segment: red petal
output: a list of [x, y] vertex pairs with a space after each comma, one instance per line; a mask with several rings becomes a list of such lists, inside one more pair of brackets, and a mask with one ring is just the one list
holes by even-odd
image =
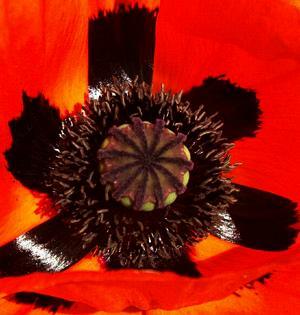
[[162, 1], [157, 27], [157, 35], [154, 72], [154, 78], [156, 87], [162, 82], [172, 89], [188, 89], [200, 83], [202, 79], [210, 75], [219, 75], [224, 73], [233, 81], [237, 81], [239, 85], [247, 87], [254, 87], [259, 83], [268, 81], [295, 68], [300, 56], [300, 22], [298, 9], [284, 1], [275, 0], [271, 3], [267, 0], [256, 2], [250, 2], [246, 0], [237, 2], [233, 0], [201, 1], [194, 0], [190, 1], [179, 0], [175, 6], [173, 0]]
[[42, 1], [27, 4], [22, 1], [4, 2], [1, 9], [2, 14], [0, 24], [4, 26], [5, 31], [3, 35], [1, 50], [2, 92], [1, 98], [2, 104], [11, 104], [3, 107], [8, 119], [20, 111], [21, 107], [20, 98], [23, 88], [31, 95], [35, 95], [39, 91], [44, 92], [51, 102], [62, 108], [71, 109], [75, 103], [82, 102], [87, 85], [87, 22], [89, 7], [85, 1], [65, 1], [63, 7], [59, 1], [54, 0], [46, 4]]
[[227, 0], [207, 1], [180, 1], [174, 6], [172, 1], [162, 1], [161, 9], [158, 18], [154, 73], [154, 83], [157, 88], [163, 81], [167, 87], [177, 90], [182, 89], [188, 90], [194, 85], [198, 85], [207, 76], [225, 74], [233, 81], [244, 87], [251, 88], [257, 91], [263, 113], [263, 126], [256, 138], [239, 142], [232, 152], [233, 160], [244, 163], [234, 172], [236, 182], [273, 192], [295, 200], [299, 200], [300, 157], [299, 153], [300, 141], [299, 134], [300, 104], [300, 33], [300, 21], [299, 8], [286, 1], [271, 1], [266, 0], [257, 2]]
[[0, 299], [0, 308], [3, 315], [21, 315], [30, 314], [31, 310], [33, 310], [33, 306], [29, 305], [19, 305], [12, 301], [8, 301], [7, 299]]
[[63, 108], [72, 109], [74, 105], [78, 102], [82, 103], [87, 87], [87, 29], [88, 25], [87, 21], [89, 13], [89, 6], [87, 1], [82, 1], [78, 0], [74, 1], [69, 0], [64, 2], [62, 7], [60, 0], [55, 0], [46, 3], [43, 12], [44, 29], [43, 29], [45, 48], [45, 67], [43, 72], [45, 77], [43, 90], [53, 103]]
[[0, 115], [1, 125], [0, 132], [1, 136], [0, 147], [1, 156], [0, 167], [0, 187], [1, 191], [0, 204], [1, 219], [0, 238], [2, 244], [24, 232], [40, 222], [40, 216], [34, 214], [38, 199], [34, 198], [29, 191], [18, 183], [6, 170], [6, 162], [2, 153], [9, 148], [11, 141], [9, 129], [7, 124], [9, 120], [19, 115], [22, 109], [22, 103], [21, 98], [22, 90], [26, 90], [30, 95], [34, 95], [41, 90], [50, 100], [62, 109], [71, 109], [76, 102], [82, 102], [87, 84], [87, 49], [86, 51], [88, 4], [84, 1], [77, 1], [65, 1], [63, 7], [59, 1], [43, 2], [45, 1], [29, 2], [20, 1], [6, 2], [1, 2], [0, 7], [1, 12], [0, 19], [1, 32], [0, 57], [1, 74], [0, 79], [1, 90], [0, 94], [1, 110]]
[[300, 110], [300, 80], [299, 69], [262, 86], [257, 89], [258, 96], [261, 100], [261, 107], [263, 111], [263, 115], [262, 119], [263, 123], [261, 131], [257, 134], [256, 138], [238, 142], [235, 148], [232, 152], [234, 161], [243, 161], [243, 166], [237, 168], [234, 173], [236, 181], [247, 185], [276, 193], [287, 197], [293, 200], [300, 202], [299, 194], [300, 186], [299, 178], [300, 172], [300, 156], [299, 152], [300, 144], [299, 132]]
[[[157, 303], [156, 297], [151, 298], [151, 304], [157, 310], [148, 311], [145, 313], [149, 315], [178, 314], [220, 314], [224, 315], [229, 314], [287, 314], [292, 304], [296, 315], [299, 305], [298, 301], [300, 293], [298, 289], [300, 280], [297, 275], [299, 272], [299, 251], [295, 250], [287, 255], [282, 255], [281, 258], [268, 265], [268, 270], [273, 272], [271, 278], [267, 280], [265, 286], [256, 281], [252, 289], [241, 289], [237, 286], [237, 294], [231, 294], [235, 289], [233, 288], [226, 297], [202, 304], [180, 308], [180, 304], [184, 304], [182, 300], [178, 303], [178, 297], [173, 301], [177, 301], [172, 306], [173, 311], [163, 311], [165, 303]], [[219, 256], [219, 260], [225, 260], [229, 258], [227, 266], [230, 266], [231, 261], [230, 257], [222, 254], [222, 250], [228, 250], [228, 246], [222, 247], [226, 244], [222, 241], [218, 241], [214, 238], [209, 238], [201, 243], [197, 249], [201, 252], [207, 248], [214, 249], [210, 254]], [[178, 288], [178, 295], [184, 298], [185, 294], [181, 290], [196, 290], [197, 295], [207, 295], [207, 290], [205, 286], [205, 280], [201, 286], [200, 280], [195, 280], [199, 283], [195, 287], [192, 280], [190, 288], [184, 288], [183, 283], [179, 279], [182, 277], [176, 277], [175, 284]], [[158, 280], [149, 274], [148, 290], [138, 288], [140, 293], [136, 292], [137, 298], [141, 295], [151, 291], [155, 293], [160, 288], [165, 287], [163, 282], [168, 280], [168, 278]], [[40, 290], [56, 295], [61, 297], [60, 292], [66, 285], [72, 292], [76, 284], [64, 283], [61, 289], [57, 281], [54, 288], [44, 288]], [[133, 282], [130, 286], [132, 287], [129, 291], [125, 289], [121, 299], [127, 301], [129, 306], [130, 296], [130, 290], [139, 287], [134, 282], [140, 281], [139, 278], [129, 280], [128, 285]], [[16, 314], [16, 305], [5, 300], [0, 300], [2, 307], [6, 310], [11, 310], [6, 314]], [[211, 278], [213, 291], [217, 290], [216, 283], [228, 286], [228, 274], [224, 283], [224, 276], [219, 277]], [[74, 312], [80, 313], [87, 309], [91, 312], [88, 306], [79, 305], [76, 303], [73, 307], [68, 310], [70, 314]], [[114, 295], [116, 290], [102, 287], [104, 285], [101, 280], [108, 277], [104, 276], [99, 282], [99, 287], [107, 294], [112, 292]], [[240, 285], [249, 282], [249, 271], [244, 270], [244, 278]], [[256, 252], [250, 261], [252, 268], [257, 264], [253, 258], [260, 256]], [[113, 277], [111, 281], [113, 287], [115, 284], [116, 276], [111, 273]], [[122, 287], [122, 282], [126, 279], [122, 278], [116, 285]], [[80, 296], [73, 293], [68, 292], [67, 296]], [[238, 255], [243, 256], [247, 251], [242, 250]], [[266, 272], [267, 266], [262, 268], [261, 272]], [[233, 274], [236, 265], [232, 265], [231, 267]], [[81, 300], [90, 300], [81, 295]], [[248, 253], [244, 260], [251, 258]], [[159, 282], [160, 286], [155, 287], [155, 282]], [[213, 262], [218, 266], [218, 260]], [[231, 245], [236, 249], [239, 248], [235, 245]], [[132, 271], [130, 276], [135, 277]], [[79, 289], [82, 283], [78, 282]], [[132, 312], [135, 314], [140, 314], [140, 312]], [[238, 260], [243, 264], [243, 259]], [[166, 297], [165, 300], [167, 300], [172, 297]], [[82, 280], [87, 278], [83, 275]], [[103, 294], [102, 299], [107, 297]], [[118, 294], [115, 299], [119, 300]], [[155, 295], [162, 295], [162, 292]], [[110, 314], [105, 312], [100, 314]], [[127, 312], [117, 314], [127, 314]], [[143, 272], [139, 274], [148, 274]], [[92, 285], [93, 279], [89, 285]], [[101, 305], [106, 303], [102, 301]], [[143, 280], [145, 277], [141, 275]]]
[[183, 277], [170, 273], [162, 273], [150, 271], [133, 271], [129, 270], [105, 272], [80, 272], [72, 271], [56, 274], [45, 274], [39, 273], [17, 278], [6, 278], [1, 281], [1, 289], [2, 297], [20, 291], [28, 291], [46, 294], [86, 304], [97, 309], [107, 311], [120, 311], [130, 307], [134, 307], [144, 310], [159, 308], [164, 309], [176, 309], [186, 306], [199, 304], [210, 301], [224, 298], [244, 284], [268, 272], [272, 272], [281, 266], [297, 260], [300, 255], [298, 246], [286, 252], [268, 253], [233, 246], [234, 248], [199, 262], [199, 268], [203, 274], [203, 278], [195, 279]]
[[183, 308], [172, 312], [168, 312], [161, 310], [155, 310], [145, 313], [148, 315], [181, 315], [194, 314], [213, 315], [217, 314], [228, 315], [253, 315], [258, 314], [271, 315], [276, 314], [280, 315], [291, 314], [299, 314], [300, 310], [300, 305], [299, 301], [300, 297], [300, 290], [299, 263], [295, 262], [287, 267], [280, 268], [280, 272], [276, 272], [272, 274], [270, 279], [266, 280], [265, 285], [257, 282], [249, 289], [245, 288], [237, 290], [236, 294], [232, 294], [225, 298], [216, 301], [205, 303], [201, 305]]

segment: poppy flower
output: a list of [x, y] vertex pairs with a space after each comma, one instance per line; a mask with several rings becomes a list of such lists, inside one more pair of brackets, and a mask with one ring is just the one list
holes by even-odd
[[5, 314], [56, 312], [66, 314], [103, 314], [113, 312], [136, 314], [228, 314], [287, 313], [292, 304], [296, 313], [300, 307], [298, 300], [299, 244], [297, 240], [297, 215], [299, 160], [297, 137], [299, 112], [299, 9], [296, 3], [285, 1], [262, 2], [208, 1], [161, 1], [142, 1], [137, 6], [131, 1], [108, 1], [101, 5], [79, 0], [63, 2], [1, 3], [1, 69], [1, 121], [1, 163], [0, 302]]

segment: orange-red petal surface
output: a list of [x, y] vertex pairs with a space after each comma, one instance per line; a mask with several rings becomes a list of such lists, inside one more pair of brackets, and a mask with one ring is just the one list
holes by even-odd
[[300, 285], [299, 270], [299, 262], [295, 262], [287, 266], [283, 266], [268, 279], [266, 280], [264, 284], [257, 282], [248, 288], [245, 287], [236, 291], [236, 293], [232, 294], [225, 298], [200, 305], [183, 308], [172, 311], [158, 310], [148, 311], [146, 315], [192, 315], [197, 314], [210, 315], [214, 314], [229, 315], [254, 315], [258, 314], [271, 315], [276, 314], [280, 315], [291, 314], [298, 314], [300, 311], [300, 294], [299, 289]]
[[[0, 82], [1, 87], [0, 96], [0, 147], [1, 151], [0, 162], [0, 185], [1, 189], [0, 204], [1, 221], [0, 236], [0, 242], [3, 243], [18, 235], [24, 229], [29, 228], [38, 221], [39, 217], [35, 216], [33, 212], [36, 207], [36, 201], [30, 192], [13, 179], [12, 175], [7, 172], [5, 159], [2, 153], [10, 147], [10, 134], [7, 122], [21, 111], [21, 91], [19, 79], [23, 74], [30, 73], [33, 81], [38, 82], [38, 77], [37, 72], [40, 67], [39, 58], [39, 51], [41, 47], [38, 44], [36, 27], [38, 23], [38, 18], [29, 23], [30, 15], [37, 15], [38, 8], [35, 4], [24, 9], [25, 4], [18, 6], [14, 3], [10, 3], [2, 1], [0, 5], [0, 9], [1, 13], [0, 18], [1, 31], [0, 58], [1, 71]], [[25, 55], [23, 56], [24, 64], [17, 60], [22, 54], [18, 55], [22, 49], [24, 51], [30, 50], [31, 46], [31, 58], [30, 63], [35, 60], [37, 68], [32, 68], [32, 71], [27, 71], [29, 67], [29, 58]], [[17, 33], [18, 28], [24, 29], [24, 36], [18, 40]], [[28, 87], [28, 80], [24, 74], [24, 87]], [[23, 9], [27, 11], [27, 15], [22, 18]], [[10, 21], [12, 26], [8, 27]], [[14, 92], [19, 90], [19, 94]], [[27, 23], [28, 27], [24, 27]]]
[[219, 1], [178, 1], [175, 6], [172, 1], [166, 0], [161, 2], [160, 13], [158, 17], [154, 72], [154, 84], [157, 88], [163, 81], [168, 88], [189, 90], [193, 86], [200, 85], [203, 79], [209, 76], [224, 74], [232, 81], [243, 87], [254, 89], [261, 101], [262, 117], [262, 128], [256, 138], [242, 140], [232, 152], [233, 160], [244, 163], [234, 173], [237, 182], [286, 196], [299, 201], [299, 183], [298, 178], [300, 174], [299, 133], [300, 71], [300, 35], [300, 12], [298, 7], [286, 1], [235, 1], [231, 0]]
[[299, 10], [286, 1], [276, 0], [271, 2], [267, 0], [250, 2], [246, 0], [237, 2], [233, 0], [201, 1], [194, 0], [190, 1], [181, 0], [176, 2], [176, 6], [172, 0], [163, 0], [161, 4], [157, 27], [157, 38], [155, 55], [154, 78], [156, 86], [163, 82], [169, 87], [175, 89], [188, 89], [200, 83], [202, 79], [210, 75], [218, 75], [225, 73], [233, 81], [237, 81], [240, 85], [255, 88], [257, 84], [267, 82], [274, 78], [295, 68], [299, 61], [300, 52], [299, 19]]
[[10, 147], [11, 141], [8, 121], [19, 115], [22, 109], [21, 90], [26, 90], [29, 94], [34, 96], [39, 91], [43, 92], [55, 105], [60, 107], [63, 111], [67, 109], [71, 110], [76, 102], [82, 102], [87, 84], [87, 27], [88, 5], [86, 1], [65, 1], [63, 7], [59, 1], [44, 2], [44, 1], [27, 2], [21, 1], [0, 1], [0, 23], [1, 27], [0, 62], [1, 69], [0, 84], [1, 88], [0, 95], [0, 149], [1, 153], [0, 162], [0, 185], [1, 189], [0, 204], [1, 221], [0, 234], [0, 243], [2, 244], [12, 239], [41, 222], [40, 216], [34, 213], [39, 198], [34, 198], [30, 191], [17, 182], [6, 170], [6, 162], [2, 153]]
[[[134, 310], [132, 306], [143, 309], [153, 309], [144, 313], [151, 315], [174, 314], [272, 314], [284, 314], [291, 309], [291, 302], [294, 310], [299, 309], [299, 276], [299, 249], [295, 248], [288, 253], [264, 255], [258, 255], [258, 251], [242, 249], [235, 245], [233, 249], [226, 252], [220, 251], [220, 245], [214, 238], [207, 240], [208, 244], [202, 246], [202, 250], [208, 245], [216, 250], [214, 256], [198, 263], [204, 273], [203, 278], [194, 280], [167, 273], [162, 273], [130, 271], [124, 271], [107, 273], [75, 272], [53, 275], [37, 274], [20, 278], [19, 280], [8, 278], [0, 283], [5, 286], [1, 293], [12, 293], [22, 290], [29, 290], [81, 302], [80, 309], [83, 314], [85, 309], [89, 309], [88, 314], [98, 314], [90, 309], [106, 310], [108, 313], [128, 307]], [[266, 280], [266, 285], [256, 283], [249, 289], [239, 287], [268, 272], [272, 272], [271, 278]], [[13, 303], [2, 299], [3, 308], [8, 310], [7, 314], [15, 314], [10, 310], [15, 310]], [[77, 305], [70, 309], [70, 315], [72, 310], [79, 309]], [[26, 306], [23, 305], [24, 315]]]
[[286, 74], [268, 84], [266, 84], [257, 89], [258, 95], [261, 101], [261, 107], [263, 111], [262, 118], [263, 122], [261, 131], [257, 134], [256, 138], [238, 142], [232, 153], [235, 161], [242, 161], [244, 164], [235, 171], [236, 181], [243, 184], [273, 192], [299, 202], [300, 200], [299, 196], [300, 184], [299, 180], [300, 170], [300, 140], [299, 136], [300, 104], [300, 67], [294, 71]]
[[83, 303], [100, 310], [109, 311], [120, 311], [130, 307], [134, 307], [144, 310], [159, 308], [172, 310], [186, 306], [194, 305], [225, 298], [244, 284], [265, 274], [280, 269], [282, 265], [289, 264], [300, 258], [299, 246], [295, 246], [287, 252], [267, 253], [248, 249], [240, 247], [236, 247], [198, 262], [198, 266], [203, 274], [203, 278], [195, 279], [183, 277], [170, 273], [161, 273], [150, 271], [133, 271], [129, 270], [105, 272], [66, 272], [53, 275], [39, 273], [17, 278], [5, 278], [0, 281], [2, 297], [21, 291], [28, 291], [41, 293]]

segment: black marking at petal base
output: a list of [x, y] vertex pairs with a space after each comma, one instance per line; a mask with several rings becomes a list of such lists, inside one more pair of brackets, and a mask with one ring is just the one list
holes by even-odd
[[73, 301], [66, 300], [64, 299], [46, 295], [33, 292], [19, 292], [6, 298], [9, 299], [7, 300], [13, 301], [19, 304], [26, 304], [33, 305], [34, 309], [43, 309], [53, 313], [55, 313], [59, 310], [62, 311], [71, 308], [74, 303]]
[[57, 216], [41, 224], [10, 242], [0, 248], [0, 277], [14, 276], [18, 276], [36, 272], [61, 272], [77, 262], [87, 254], [91, 249], [91, 245], [83, 248], [83, 244], [79, 236], [74, 236], [74, 231], [69, 228], [64, 224], [59, 216]]
[[158, 9], [150, 11], [146, 8], [139, 8], [138, 5], [131, 7], [126, 7], [121, 4], [116, 11], [104, 13], [100, 11], [96, 18], [90, 20], [89, 25], [88, 39], [89, 55], [89, 85], [94, 86], [103, 81], [111, 80], [112, 75], [119, 77], [125, 75], [132, 79], [138, 74], [140, 79], [150, 84], [152, 80], [155, 41], [155, 28]]
[[52, 146], [56, 144], [61, 127], [61, 122], [59, 114], [59, 110], [51, 106], [48, 101], [41, 94], [34, 98], [30, 97], [23, 91], [23, 111], [20, 117], [9, 122], [13, 141], [10, 149], [5, 152], [9, 171], [13, 174], [16, 179], [29, 188], [42, 192], [48, 192], [44, 184], [45, 178], [48, 173], [48, 164], [54, 153]]
[[238, 202], [234, 204], [226, 211], [218, 211], [212, 221], [211, 233], [221, 238], [252, 248], [257, 249], [274, 251], [279, 250], [284, 250], [293, 244], [298, 233], [291, 225], [298, 221], [296, 209], [297, 204], [288, 199], [268, 192], [240, 185], [235, 186], [240, 190], [236, 194]]
[[188, 92], [183, 94], [183, 99], [191, 102], [192, 108], [197, 109], [198, 106], [204, 105], [205, 111], [209, 114], [219, 113], [217, 117], [221, 119], [224, 124], [223, 129], [223, 135], [230, 141], [234, 141], [244, 137], [254, 137], [256, 132], [260, 127], [261, 123], [260, 119], [261, 111], [259, 108], [259, 101], [256, 97], [255, 91], [243, 88], [233, 83], [222, 75], [218, 77], [209, 77], [203, 81], [202, 85], [193, 88]]
[[[97, 245], [95, 253], [101, 256], [109, 266], [114, 267], [160, 270], [163, 266], [164, 270], [175, 270], [172, 262], [178, 260], [178, 266], [188, 246], [198, 241], [207, 235], [213, 212], [227, 208], [234, 200], [232, 194], [235, 188], [225, 174], [233, 168], [228, 151], [231, 146], [222, 135], [220, 124], [201, 110], [191, 111], [189, 103], [181, 102], [180, 95], [162, 91], [153, 95], [149, 85], [135, 81], [116, 81], [98, 86], [99, 98], [90, 100], [76, 116], [67, 118], [64, 122], [59, 143], [56, 148], [56, 155], [51, 164], [51, 176], [47, 179], [46, 184], [51, 192], [51, 197], [59, 213], [69, 220], [70, 224], [78, 231], [78, 235], [87, 245], [95, 241]], [[108, 135], [110, 127], [131, 124], [133, 117], [139, 117], [142, 121], [154, 124], [158, 121], [157, 129], [166, 128], [177, 134], [183, 133], [187, 136], [185, 144], [189, 151], [194, 165], [186, 191], [167, 207], [150, 211], [133, 211], [112, 198], [110, 189], [101, 182], [101, 175], [98, 156], [104, 153], [100, 149]], [[159, 201], [163, 188], [158, 185], [155, 193]], [[148, 150], [153, 150], [150, 145]]]

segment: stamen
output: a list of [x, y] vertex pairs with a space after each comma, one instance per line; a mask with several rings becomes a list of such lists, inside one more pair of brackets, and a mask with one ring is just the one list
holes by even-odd
[[50, 194], [56, 209], [82, 240], [84, 246], [97, 243], [95, 253], [100, 255], [109, 265], [133, 268], [150, 268], [158, 270], [168, 270], [173, 262], [177, 261], [187, 247], [205, 236], [210, 229], [213, 214], [227, 209], [228, 205], [234, 202], [233, 194], [236, 190], [225, 174], [233, 168], [229, 160], [230, 144], [223, 138], [219, 123], [215, 123], [213, 116], [207, 117], [202, 107], [192, 112], [190, 104], [181, 102], [179, 97], [163, 90], [157, 94], [152, 94], [150, 87], [136, 81], [119, 81], [99, 85], [99, 98], [84, 105], [82, 111], [74, 117], [69, 117], [63, 121], [58, 143], [53, 149], [53, 157], [45, 184]]

